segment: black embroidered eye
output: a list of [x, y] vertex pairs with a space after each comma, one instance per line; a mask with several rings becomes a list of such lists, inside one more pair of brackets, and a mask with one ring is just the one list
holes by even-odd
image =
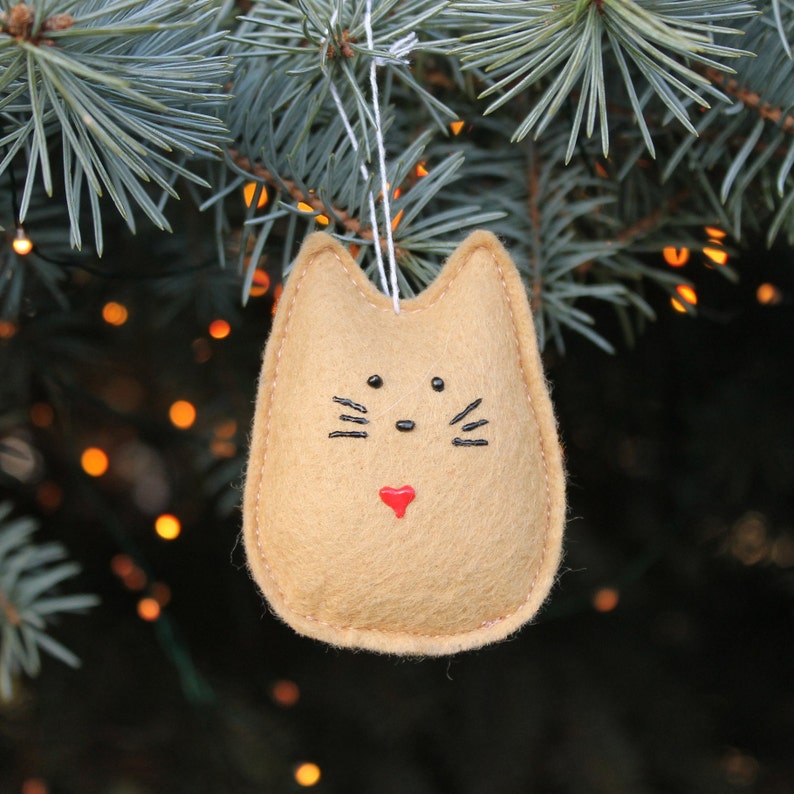
[[439, 377], [434, 377], [431, 381], [431, 385], [434, 391], [440, 392], [444, 390], [445, 385], [443, 379]]
[[383, 385], [383, 381], [380, 375], [375, 374], [371, 376], [367, 379], [367, 384], [371, 387], [377, 389]]

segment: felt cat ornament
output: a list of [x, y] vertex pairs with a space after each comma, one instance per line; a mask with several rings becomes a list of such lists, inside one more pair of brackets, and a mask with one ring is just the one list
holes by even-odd
[[565, 506], [561, 453], [525, 290], [509, 254], [492, 234], [478, 231], [464, 241], [426, 291], [401, 303], [397, 314], [390, 299], [374, 287], [341, 244], [322, 232], [311, 235], [304, 243], [282, 295], [265, 352], [256, 405], [244, 499], [244, 539], [250, 571], [275, 612], [298, 632], [336, 645], [396, 654], [443, 655], [503, 639], [535, 615], [552, 586], [560, 558]]

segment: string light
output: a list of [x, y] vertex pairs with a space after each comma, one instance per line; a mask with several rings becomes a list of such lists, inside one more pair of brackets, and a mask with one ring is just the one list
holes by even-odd
[[671, 304], [674, 310], [680, 313], [687, 313], [687, 306], [693, 306], [697, 305], [698, 299], [695, 290], [689, 285], [682, 284], [676, 287], [676, 293], [679, 298], [671, 297]]
[[15, 335], [17, 331], [17, 327], [16, 323], [10, 321], [0, 320], [0, 339], [10, 339]]
[[137, 611], [140, 618], [148, 622], [156, 621], [159, 617], [161, 612], [161, 607], [155, 598], [149, 597], [144, 597], [139, 600], [137, 606]]
[[21, 256], [25, 256], [31, 253], [33, 249], [33, 243], [27, 235], [21, 226], [17, 227], [15, 236], [12, 242], [12, 247], [16, 254]]
[[603, 587], [596, 591], [593, 596], [592, 602], [595, 610], [602, 613], [609, 612], [615, 609], [619, 602], [619, 590], [609, 587]]
[[782, 300], [782, 294], [779, 288], [770, 283], [761, 283], [756, 291], [756, 297], [759, 304], [766, 305], [778, 305]]
[[676, 287], [676, 291], [681, 298], [691, 305], [696, 305], [698, 301], [696, 292], [691, 286], [682, 284]]
[[111, 301], [103, 305], [102, 313], [102, 317], [105, 322], [114, 326], [120, 326], [126, 324], [128, 317], [128, 309], [122, 304], [117, 302]]
[[97, 447], [89, 447], [82, 452], [80, 462], [85, 473], [93, 477], [99, 477], [105, 474], [109, 466], [109, 459], [106, 453], [101, 449]]
[[671, 298], [670, 301], [673, 308], [676, 312], [683, 313], [687, 313], [686, 306], [675, 298]]
[[123, 553], [115, 554], [111, 561], [110, 566], [112, 571], [122, 582], [127, 589], [133, 591], [140, 591], [146, 586], [147, 580], [146, 574], [133, 560], [129, 555]]
[[169, 407], [169, 419], [174, 426], [180, 429], [188, 429], [194, 424], [196, 417], [196, 409], [193, 404], [185, 400], [177, 400]]
[[211, 441], [210, 446], [210, 450], [215, 457], [222, 458], [233, 458], [237, 452], [237, 447], [232, 442], [216, 438]]
[[718, 265], [725, 265], [728, 260], [728, 252], [721, 248], [716, 248], [709, 246], [707, 246], [702, 249], [704, 255], [712, 262]]
[[270, 286], [270, 278], [267, 272], [261, 268], [257, 268], [254, 272], [251, 287], [248, 294], [252, 297], [259, 297], [267, 293]]
[[50, 790], [46, 782], [40, 778], [28, 778], [22, 783], [21, 794], [49, 794]]
[[210, 323], [208, 330], [209, 335], [213, 338], [219, 340], [228, 337], [231, 332], [231, 326], [226, 320], [220, 319], [216, 319]]
[[[309, 213], [314, 213], [315, 211], [311, 205], [303, 201], [299, 201], [297, 205], [297, 209], [302, 212]], [[315, 221], [319, 224], [325, 226], [329, 225], [330, 220], [325, 214], [319, 214], [315, 216]]]
[[112, 572], [121, 579], [123, 579], [131, 573], [136, 566], [131, 557], [126, 554], [120, 553], [115, 555], [111, 560], [110, 565]]
[[457, 120], [449, 123], [449, 127], [452, 132], [455, 136], [459, 135], [463, 129], [465, 125], [465, 121], [461, 120]]
[[237, 422], [233, 419], [227, 419], [220, 422], [215, 426], [214, 431], [215, 436], [219, 439], [227, 440], [232, 438], [237, 431]]
[[428, 175], [429, 171], [426, 167], [426, 165], [424, 161], [417, 164], [415, 171], [417, 177], [422, 178]]
[[237, 453], [237, 447], [231, 440], [234, 436], [237, 430], [237, 424], [233, 419], [223, 421], [216, 426], [214, 432], [215, 437], [210, 444], [211, 451], [216, 457], [223, 458], [233, 458]]
[[177, 538], [181, 532], [181, 523], [177, 517], [171, 514], [161, 514], [155, 521], [155, 531], [158, 536], [165, 540], [173, 540]]
[[161, 607], [167, 606], [171, 599], [171, 590], [169, 586], [162, 582], [156, 582], [151, 585], [150, 589], [151, 597], [154, 598]]
[[[243, 194], [246, 206], [250, 207], [254, 200], [258, 187], [260, 187], [259, 183], [255, 182], [247, 182], [243, 188]], [[267, 204], [269, 196], [265, 186], [261, 184], [261, 189], [257, 201], [256, 208], [262, 208]]]
[[671, 246], [663, 247], [663, 256], [667, 264], [673, 267], [680, 267], [685, 265], [689, 261], [690, 251], [687, 247], [678, 248]]
[[321, 778], [321, 770], [317, 764], [309, 762], [304, 762], [297, 766], [294, 772], [294, 778], [298, 785], [305, 787], [310, 787], [316, 785]]
[[297, 704], [300, 698], [300, 691], [298, 685], [292, 680], [282, 679], [275, 682], [271, 689], [271, 695], [274, 702], [278, 705], [284, 707], [291, 707]]
[[727, 233], [723, 230], [717, 227], [710, 226], [706, 226], [704, 229], [709, 238], [715, 241], [719, 241], [726, 237]]

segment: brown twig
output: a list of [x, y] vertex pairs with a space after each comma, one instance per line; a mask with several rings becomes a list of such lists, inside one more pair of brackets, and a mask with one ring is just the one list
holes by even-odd
[[617, 241], [621, 243], [630, 243], [635, 239], [642, 236], [648, 231], [660, 225], [664, 217], [676, 211], [681, 204], [685, 201], [689, 194], [689, 190], [683, 190], [671, 197], [665, 202], [652, 212], [636, 221], [634, 224], [625, 228], [618, 233], [616, 237]]
[[9, 600], [7, 598], [4, 593], [0, 589], [0, 609], [9, 623], [14, 626], [19, 626], [22, 622], [21, 617], [15, 605]]
[[742, 85], [735, 79], [713, 68], [703, 70], [706, 77], [721, 88], [728, 94], [737, 99], [746, 107], [755, 111], [761, 117], [777, 124], [780, 128], [789, 133], [794, 133], [794, 118], [791, 114], [785, 115], [783, 110], [779, 107], [775, 107], [764, 101], [759, 94]]
[[277, 190], [285, 189], [294, 201], [307, 203], [314, 210], [333, 218], [347, 230], [366, 240], [373, 240], [373, 233], [371, 227], [363, 227], [360, 220], [344, 210], [332, 206], [328, 206], [315, 194], [306, 195], [302, 189], [293, 181], [282, 177], [278, 177], [258, 163], [252, 161], [236, 149], [230, 148], [227, 154], [237, 167], [251, 174]]

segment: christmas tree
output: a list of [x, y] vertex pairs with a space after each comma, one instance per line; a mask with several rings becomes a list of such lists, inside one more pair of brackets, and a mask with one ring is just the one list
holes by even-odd
[[[711, 709], [712, 688], [695, 680], [684, 693], [670, 668], [678, 661], [704, 672], [716, 660], [697, 643], [759, 643], [771, 682], [783, 676], [785, 652], [756, 632], [780, 636], [794, 558], [790, 521], [792, 457], [789, 411], [742, 341], [776, 334], [766, 372], [782, 372], [791, 346], [785, 322], [794, 234], [793, 3], [663, 0], [466, 1], [414, 0], [257, 0], [44, 0], [0, 5], [0, 395], [0, 693], [23, 751], [0, 750], [11, 763], [2, 790], [122, 790], [259, 791], [317, 784], [320, 767], [291, 765], [314, 751], [325, 771], [359, 742], [374, 758], [339, 765], [327, 791], [722, 791], [727, 784], [783, 792], [792, 769], [776, 733], [790, 730], [782, 709], [768, 711], [768, 732], [728, 728], [723, 721], [752, 719], [752, 702], [791, 698], [791, 687], [752, 682], [747, 702]], [[483, 654], [460, 667], [465, 699], [437, 690], [444, 663], [388, 668], [388, 687], [378, 688], [384, 660], [327, 656], [259, 618], [262, 609], [236, 544], [241, 481], [262, 344], [297, 249], [310, 230], [333, 233], [384, 292], [409, 298], [429, 284], [468, 230], [486, 227], [501, 237], [523, 274], [557, 402], [573, 493], [567, 568], [558, 596], [531, 637], [497, 648], [498, 674]], [[136, 670], [137, 646], [152, 650], [138, 660], [165, 715], [189, 727], [190, 751], [179, 745], [180, 776], [164, 757], [135, 773], [135, 750], [104, 742], [109, 761], [87, 780], [88, 754], [56, 773], [57, 761], [30, 732], [38, 709], [44, 736], [59, 742], [58, 718], [87, 726], [68, 690], [78, 675], [42, 661], [42, 651], [97, 681], [98, 702], [134, 723], [135, 707], [112, 672]], [[726, 617], [739, 590], [766, 617], [758, 626], [748, 608], [730, 635], [703, 626]], [[661, 650], [654, 693], [645, 692], [640, 670], [659, 661], [628, 637], [636, 633]], [[498, 711], [481, 720], [496, 674], [519, 688], [496, 696]], [[609, 666], [626, 659], [625, 684], [639, 700], [620, 706], [620, 681]], [[300, 677], [315, 699], [293, 720]], [[746, 659], [726, 668], [724, 688], [737, 687]], [[84, 754], [95, 739], [85, 726], [74, 737]], [[666, 707], [694, 718], [681, 733]], [[332, 713], [348, 725], [337, 734], [320, 720]], [[480, 753], [497, 765], [488, 776], [472, 759]], [[338, 675], [338, 695], [331, 696], [321, 682]], [[607, 636], [601, 656], [580, 650], [599, 641]], [[159, 659], [168, 683], [153, 686]], [[715, 322], [739, 318], [722, 336]], [[412, 687], [416, 701], [394, 705]]]

